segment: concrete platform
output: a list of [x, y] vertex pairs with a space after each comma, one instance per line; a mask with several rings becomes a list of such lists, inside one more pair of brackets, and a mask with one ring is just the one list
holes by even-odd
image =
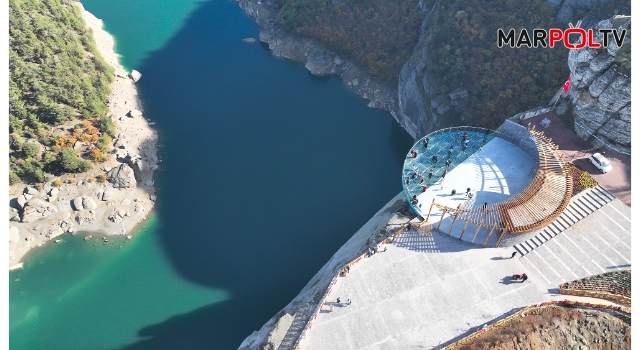
[[[437, 203], [456, 208], [459, 204], [469, 201], [480, 207], [485, 202], [490, 204], [504, 201], [525, 189], [533, 178], [537, 169], [537, 160], [532, 159], [529, 155], [513, 144], [500, 138], [494, 138], [451, 171], [444, 180], [437, 183], [418, 196], [419, 203], [417, 207], [421, 216], [427, 219], [429, 223], [438, 223], [442, 215], [442, 211], [434, 207], [429, 217], [426, 218], [433, 198]], [[477, 228], [474, 224], [469, 224], [464, 232], [462, 239], [469, 242], [474, 238]], [[483, 243], [491, 230], [482, 227], [476, 237], [474, 243]], [[452, 236], [458, 238], [466, 223], [458, 220], [451, 231]], [[449, 232], [453, 219], [446, 214], [439, 229], [444, 232]], [[487, 244], [496, 244], [498, 236], [498, 232], [494, 231]], [[467, 188], [471, 188], [473, 199], [467, 199], [464, 194]], [[457, 195], [451, 196], [452, 189], [456, 189]]]
[[[543, 301], [565, 298], [556, 294], [559, 283], [595, 274], [620, 269], [630, 269], [630, 209], [616, 199], [523, 258], [503, 259], [513, 252], [512, 248], [479, 248], [435, 232], [409, 232], [401, 235], [392, 243], [387, 245], [387, 251], [378, 253], [355, 265], [347, 276], [339, 278], [324, 306], [301, 345], [302, 349], [430, 349], [456, 340], [484, 325], [512, 313], [525, 306]], [[525, 283], [512, 283], [510, 276], [524, 271], [531, 277]], [[333, 312], [328, 309], [338, 296], [344, 302], [348, 297], [353, 302], [348, 306], [335, 304]]]
[[[482, 150], [476, 152], [449, 172], [443, 181], [439, 181], [436, 185], [432, 186], [418, 196], [420, 214], [423, 218], [427, 215], [432, 199], [439, 203], [454, 207], [463, 201], [467, 201], [463, 193], [469, 188], [474, 195], [471, 201], [479, 206], [486, 202], [490, 204], [503, 201], [518, 193], [528, 186], [537, 170], [536, 161], [516, 146], [509, 142], [499, 138], [494, 138], [483, 146]], [[438, 214], [432, 212], [428, 220], [432, 222], [439, 220]], [[452, 189], [457, 190], [457, 195], [451, 196]]]

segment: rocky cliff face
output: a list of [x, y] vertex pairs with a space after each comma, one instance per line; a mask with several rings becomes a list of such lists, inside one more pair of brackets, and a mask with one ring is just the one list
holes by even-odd
[[[257, 0], [236, 0], [244, 11], [256, 21], [260, 28], [260, 40], [268, 45], [274, 55], [300, 62], [314, 75], [339, 75], [350, 89], [365, 99], [370, 100], [369, 107], [381, 109], [390, 113], [413, 138], [418, 138], [435, 129], [440, 127], [439, 117], [444, 115], [457, 117], [464, 123], [464, 116], [462, 111], [469, 99], [469, 93], [465, 88], [461, 87], [447, 93], [444, 98], [437, 92], [439, 88], [427, 74], [427, 53], [431, 46], [429, 41], [432, 35], [432, 29], [437, 23], [441, 2], [437, 1], [428, 7], [425, 1], [420, 2], [416, 10], [424, 12], [424, 19], [420, 29], [420, 37], [411, 57], [401, 70], [397, 87], [390, 86], [377, 79], [360, 67], [334, 52], [317, 41], [293, 36], [273, 24], [280, 8], [273, 2]], [[568, 22], [585, 21], [582, 27], [589, 23], [595, 23], [594, 19], [597, 15], [596, 10], [608, 0], [547, 0], [548, 4], [556, 8], [556, 20], [562, 23], [561, 27], [566, 27]]]
[[267, 44], [273, 55], [286, 58], [302, 63], [312, 74], [320, 76], [325, 75], [337, 75], [343, 80], [347, 87], [363, 98], [369, 100], [369, 107], [388, 111], [406, 129], [413, 135], [411, 131], [412, 126], [403, 119], [398, 118], [397, 93], [393, 86], [386, 84], [370, 74], [365, 70], [352, 62], [342, 57], [318, 41], [294, 36], [273, 24], [280, 9], [272, 1], [252, 0], [236, 0], [245, 13], [255, 19], [260, 28], [260, 41]]
[[[581, 138], [606, 144], [623, 152], [630, 153], [631, 137], [631, 95], [630, 76], [619, 61], [624, 59], [624, 54], [615, 43], [610, 43], [607, 49], [591, 49], [587, 48], [570, 51], [568, 62], [571, 72], [572, 79], [571, 90], [567, 93], [559, 92], [562, 96], [557, 107], [557, 114], [572, 118], [575, 123], [575, 131]], [[630, 45], [631, 35], [631, 22], [629, 17], [615, 18], [599, 22], [594, 28], [598, 29], [603, 28], [623, 30], [627, 30], [622, 50], [626, 49], [624, 45]], [[600, 40], [601, 35], [595, 39]]]
[[[403, 67], [400, 74], [398, 88], [398, 107], [395, 117], [413, 137], [421, 137], [433, 130], [441, 127], [439, 120], [441, 116], [452, 113], [464, 123], [464, 116], [462, 109], [469, 99], [468, 91], [462, 87], [449, 92], [445, 99], [438, 98], [439, 86], [435, 86], [434, 79], [427, 74], [427, 66], [432, 63], [427, 61], [427, 53], [431, 48], [430, 41], [433, 35], [433, 29], [437, 24], [439, 14], [441, 6], [441, 1], [437, 1], [430, 7], [425, 6], [424, 2], [420, 2], [420, 8], [425, 14], [421, 28], [419, 41], [410, 60]], [[547, 0], [548, 4], [555, 8], [556, 14], [555, 18], [558, 23], [558, 27], [566, 28], [569, 22], [576, 23], [582, 19], [582, 28], [590, 27], [602, 19], [598, 9], [612, 6], [605, 0]], [[600, 68], [600, 66], [608, 67], [611, 62], [605, 60], [594, 63], [594, 67]], [[613, 9], [616, 13], [622, 11], [623, 6], [619, 9]]]

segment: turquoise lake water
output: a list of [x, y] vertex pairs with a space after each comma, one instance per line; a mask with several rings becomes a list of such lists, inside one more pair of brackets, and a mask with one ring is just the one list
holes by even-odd
[[139, 70], [144, 75], [138, 86], [147, 116], [159, 132], [161, 167], [157, 174], [158, 199], [155, 214], [131, 240], [111, 239], [108, 245], [64, 235], [64, 242], [37, 250], [26, 259], [24, 269], [10, 273], [10, 344], [12, 349], [236, 349], [244, 338], [284, 307], [347, 239], [401, 189], [402, 163], [413, 140], [385, 113], [367, 108], [366, 102], [347, 90], [336, 77], [312, 77], [302, 65], [272, 56], [264, 45], [241, 42], [244, 37], [258, 38], [258, 28], [233, 1], [90, 1], [83, 2], [85, 8], [104, 21], [106, 27], [115, 37], [125, 68]]

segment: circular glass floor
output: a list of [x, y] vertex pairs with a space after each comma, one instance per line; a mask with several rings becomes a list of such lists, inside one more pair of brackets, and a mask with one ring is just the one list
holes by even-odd
[[496, 136], [488, 129], [469, 127], [460, 127], [439, 130], [429, 134], [418, 141], [410, 150], [404, 163], [402, 180], [404, 192], [410, 202], [413, 197], [418, 195], [441, 180], [448, 173]]

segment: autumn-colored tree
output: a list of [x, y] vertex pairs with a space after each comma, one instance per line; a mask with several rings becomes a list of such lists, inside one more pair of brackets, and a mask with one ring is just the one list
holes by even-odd
[[98, 147], [96, 147], [91, 150], [91, 156], [95, 161], [102, 162], [106, 161], [108, 159], [108, 155], [103, 153]]

